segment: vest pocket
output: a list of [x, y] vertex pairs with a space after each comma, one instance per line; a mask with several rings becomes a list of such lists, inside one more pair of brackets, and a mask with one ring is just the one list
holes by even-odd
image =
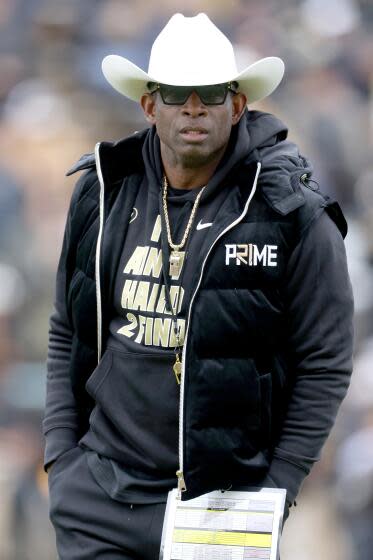
[[266, 447], [267, 447], [270, 441], [271, 435], [271, 424], [272, 416], [271, 412], [272, 406], [272, 375], [270, 372], [259, 376], [260, 401], [261, 405], [261, 425], [260, 432]]

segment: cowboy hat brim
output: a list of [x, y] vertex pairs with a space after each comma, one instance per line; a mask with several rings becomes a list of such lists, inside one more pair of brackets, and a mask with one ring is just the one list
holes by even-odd
[[[225, 81], [237, 81], [239, 84], [239, 91], [245, 94], [249, 104], [262, 99], [271, 94], [281, 82], [284, 72], [284, 62], [278, 57], [267, 57], [257, 61], [249, 66], [237, 75], [233, 76]], [[159, 82], [156, 76], [152, 76], [148, 74], [127, 59], [118, 55], [107, 55], [102, 62], [102, 70], [106, 79], [115, 90], [132, 100], [139, 102], [143, 94], [147, 92], [147, 82]], [[181, 86], [211, 85], [218, 82], [210, 79], [202, 80], [204, 83], [188, 83], [174, 83], [171, 79], [160, 83], [166, 83], [170, 85]]]
[[271, 94], [278, 86], [283, 78], [285, 67], [284, 62], [278, 57], [266, 57], [250, 65], [235, 78], [231, 80], [239, 82], [239, 91], [246, 95], [248, 104], [261, 100]]

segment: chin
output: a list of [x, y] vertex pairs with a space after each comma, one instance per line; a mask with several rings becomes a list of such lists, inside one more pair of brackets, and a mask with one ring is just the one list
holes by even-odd
[[186, 167], [198, 167], [202, 165], [207, 163], [211, 159], [213, 159], [213, 154], [210, 152], [208, 152], [201, 147], [199, 149], [196, 147], [191, 148], [193, 149], [186, 150], [181, 154], [181, 158], [183, 163]]

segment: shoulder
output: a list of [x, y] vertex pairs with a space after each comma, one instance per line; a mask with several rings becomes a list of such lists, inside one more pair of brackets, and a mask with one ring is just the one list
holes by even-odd
[[90, 201], [97, 205], [99, 198], [99, 180], [95, 168], [91, 168], [82, 173], [76, 182], [74, 188], [71, 199], [71, 203], [70, 208], [72, 214], [78, 205], [80, 205], [84, 201], [88, 202]]

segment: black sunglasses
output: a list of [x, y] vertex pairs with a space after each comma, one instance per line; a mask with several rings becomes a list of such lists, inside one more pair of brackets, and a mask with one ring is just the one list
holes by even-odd
[[225, 102], [228, 92], [237, 93], [236, 87], [238, 87], [237, 82], [232, 82], [219, 84], [200, 86], [177, 86], [148, 82], [148, 88], [151, 94], [159, 91], [164, 104], [171, 105], [183, 105], [192, 93], [195, 91], [204, 105], [220, 105]]

